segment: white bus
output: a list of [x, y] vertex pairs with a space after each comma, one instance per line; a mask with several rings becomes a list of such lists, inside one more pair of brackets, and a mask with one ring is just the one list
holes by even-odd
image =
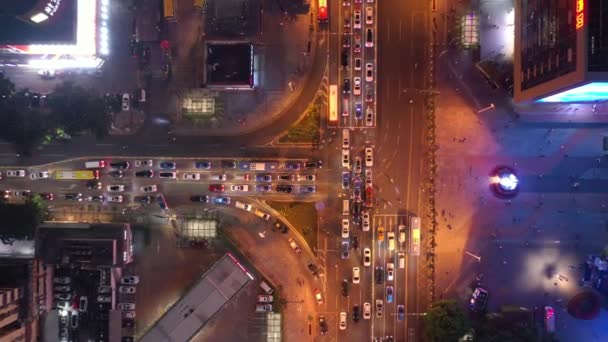
[[410, 243], [409, 245], [410, 255], [419, 256], [420, 254], [420, 243], [421, 238], [420, 223], [420, 218], [416, 216], [412, 216], [410, 219]]
[[334, 84], [329, 86], [329, 121], [332, 122], [337, 122], [338, 120], [338, 113], [337, 115], [338, 107], [338, 86]]

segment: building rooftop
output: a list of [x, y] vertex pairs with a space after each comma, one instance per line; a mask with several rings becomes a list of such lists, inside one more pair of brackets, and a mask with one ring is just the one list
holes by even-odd
[[252, 43], [207, 43], [207, 83], [211, 85], [252, 85], [252, 70], [253, 50]]

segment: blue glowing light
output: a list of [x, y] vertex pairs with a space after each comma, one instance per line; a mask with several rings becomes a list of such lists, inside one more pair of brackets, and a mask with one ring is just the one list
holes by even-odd
[[518, 184], [518, 180], [516, 176], [515, 175], [511, 173], [506, 173], [508, 174], [501, 174], [499, 180], [499, 184], [502, 189], [506, 191], [511, 191], [515, 190]]
[[593, 82], [553, 95], [537, 100], [537, 102], [549, 102], [554, 103], [558, 102], [565, 103], [577, 103], [586, 102], [603, 101], [608, 100], [608, 82]]

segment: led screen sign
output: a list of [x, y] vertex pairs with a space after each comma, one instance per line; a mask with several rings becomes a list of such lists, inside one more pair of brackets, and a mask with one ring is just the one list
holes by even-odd
[[593, 82], [552, 95], [536, 101], [538, 102], [553, 103], [579, 103], [600, 101], [604, 101], [608, 100], [608, 82]]
[[574, 0], [576, 1], [575, 6], [575, 13], [576, 17], [575, 20], [576, 26], [576, 30], [578, 30], [584, 27], [585, 23], [584, 11], [585, 9], [585, 0]]

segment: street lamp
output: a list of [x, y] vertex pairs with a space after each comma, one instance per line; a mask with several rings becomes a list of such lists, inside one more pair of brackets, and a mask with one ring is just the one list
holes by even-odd
[[471, 253], [467, 251], [464, 251], [466, 254], [478, 260], [479, 263], [481, 261], [481, 257], [475, 254]]

